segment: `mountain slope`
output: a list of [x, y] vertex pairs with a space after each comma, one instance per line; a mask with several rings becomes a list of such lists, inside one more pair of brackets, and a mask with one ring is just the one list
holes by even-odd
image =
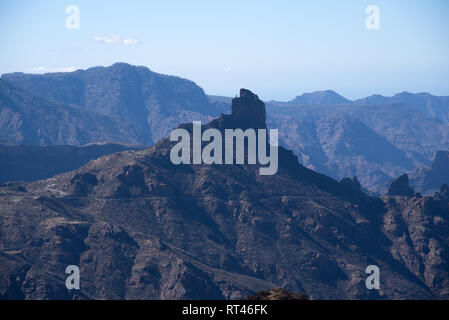
[[0, 78], [0, 139], [17, 144], [40, 145], [81, 145], [97, 141], [124, 142], [137, 144], [138, 142], [147, 143], [151, 140], [147, 131], [137, 129], [133, 122], [123, 118], [99, 115], [71, 105], [66, 105], [41, 98], [14, 86]]
[[[278, 287], [297, 292], [304, 292], [312, 298], [446, 298], [448, 240], [446, 202], [438, 200], [431, 211], [422, 212], [431, 223], [421, 235], [433, 248], [431, 261], [423, 260], [425, 275], [413, 269], [405, 253], [399, 256], [391, 254], [402, 248], [400, 232], [385, 234], [385, 215], [389, 210], [381, 199], [369, 197], [353, 186], [341, 183], [301, 166], [292, 152], [279, 147], [279, 170], [275, 176], [260, 176], [257, 165], [172, 165], [169, 152], [174, 143], [164, 139], [151, 148], [140, 151], [126, 151], [94, 160], [77, 170], [59, 175], [47, 180], [9, 185], [0, 187], [0, 233], [1, 260], [0, 297], [29, 298], [97, 298], [168, 299], [241, 298], [258, 291]], [[241, 96], [232, 101], [232, 114], [222, 116], [205, 126], [220, 129], [256, 126], [264, 126], [265, 106], [251, 92], [242, 89]], [[64, 288], [65, 268], [69, 264], [79, 265], [82, 279], [80, 291], [69, 291]], [[380, 291], [368, 291], [365, 286], [365, 268], [373, 263], [380, 267], [382, 283]], [[389, 205], [399, 216], [402, 212], [397, 206]], [[191, 123], [181, 127], [191, 131]], [[254, 118], [245, 116], [251, 111]]]
[[356, 175], [364, 187], [381, 194], [385, 194], [390, 180], [413, 169], [430, 165], [436, 150], [449, 150], [449, 127], [437, 119], [429, 116], [425, 116], [413, 107], [395, 104], [378, 106], [374, 105], [348, 105], [322, 106], [318, 105], [294, 107], [274, 107], [269, 105], [267, 111], [269, 128], [279, 128], [280, 144], [292, 149], [299, 157], [301, 162], [308, 167], [331, 176], [336, 179], [340, 179]]
[[367, 105], [372, 104], [380, 105], [398, 103], [407, 105], [415, 108], [424, 114], [440, 119], [446, 124], [449, 124], [449, 97], [445, 96], [435, 96], [428, 93], [419, 93], [415, 94], [407, 92], [402, 92], [391, 97], [387, 97], [379, 95], [375, 95], [354, 101], [353, 103]]
[[[118, 116], [131, 122], [137, 129], [151, 133], [152, 142], [156, 142], [163, 137], [174, 127], [183, 122], [187, 122], [196, 119], [206, 121], [212, 116], [218, 116], [222, 110], [219, 103], [210, 103], [203, 90], [191, 81], [177, 77], [164, 75], [153, 72], [146, 67], [134, 66], [124, 63], [117, 63], [107, 67], [97, 67], [66, 73], [51, 73], [39, 75], [16, 73], [2, 75], [2, 79], [33, 94], [56, 102], [78, 106], [83, 109], [107, 116]], [[146, 141], [137, 141], [142, 144], [150, 144]]]

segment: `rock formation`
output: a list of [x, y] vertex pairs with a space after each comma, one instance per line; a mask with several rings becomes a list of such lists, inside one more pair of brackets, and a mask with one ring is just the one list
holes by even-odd
[[[174, 143], [165, 138], [151, 148], [107, 155], [91, 161], [75, 171], [60, 174], [48, 179], [29, 183], [21, 182], [0, 186], [0, 299], [241, 299], [259, 291], [281, 287], [291, 292], [305, 293], [312, 299], [416, 299], [449, 298], [448, 271], [449, 234], [448, 229], [448, 202], [438, 198], [371, 197], [358, 190], [301, 166], [291, 151], [279, 147], [279, 170], [275, 176], [259, 176], [258, 165], [174, 165], [170, 160], [170, 151]], [[261, 125], [263, 103], [247, 90], [242, 91], [242, 96], [233, 100], [233, 114], [221, 117], [206, 125], [222, 129], [239, 125], [246, 127]], [[379, 265], [382, 280], [380, 290], [368, 290], [365, 285], [367, 265]], [[67, 290], [65, 286], [67, 265], [76, 265], [80, 267], [81, 290]], [[246, 108], [256, 113], [253, 118]]]
[[413, 189], [409, 187], [409, 179], [407, 174], [404, 174], [392, 181], [388, 193], [388, 195], [395, 196], [393, 195], [400, 196], [405, 196], [410, 197], [414, 195], [414, 191]]

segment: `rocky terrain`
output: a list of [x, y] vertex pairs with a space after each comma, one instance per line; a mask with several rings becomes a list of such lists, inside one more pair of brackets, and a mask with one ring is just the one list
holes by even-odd
[[[449, 299], [449, 204], [446, 199], [447, 185], [437, 196], [392, 195], [381, 198], [370, 197], [361, 191], [357, 179], [346, 179], [340, 182], [302, 166], [292, 151], [279, 147], [279, 170], [275, 176], [260, 176], [257, 165], [173, 165], [170, 159], [170, 150], [174, 143], [165, 138], [152, 147], [138, 151], [123, 151], [95, 159], [75, 171], [60, 174], [49, 179], [27, 183], [21, 182], [0, 186], [0, 298], [31, 299], [239, 299], [263, 290], [281, 287], [293, 292], [305, 293], [312, 299]], [[232, 114], [220, 116], [203, 128], [265, 127], [265, 105], [248, 90], [242, 90], [240, 97], [232, 100]], [[65, 289], [66, 265], [79, 265], [81, 278], [81, 290]], [[379, 266], [381, 274], [380, 290], [369, 290], [365, 287], [366, 267], [373, 264]], [[183, 124], [183, 129], [192, 130], [191, 124]]]

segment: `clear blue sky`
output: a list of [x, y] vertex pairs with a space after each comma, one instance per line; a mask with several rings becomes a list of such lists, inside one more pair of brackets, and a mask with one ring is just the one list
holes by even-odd
[[[264, 99], [288, 100], [301, 93], [315, 90], [332, 89], [349, 98], [356, 98], [376, 93], [388, 95], [403, 91], [419, 92], [426, 91], [438, 95], [449, 95], [449, 0], [392, 0], [288, 1], [235, 1], [229, 0], [215, 1], [108, 1], [0, 0], [0, 73], [17, 71], [30, 72], [43, 72], [112, 64], [119, 61], [146, 66], [156, 72], [181, 76], [193, 80], [209, 94], [234, 96], [242, 86], [251, 89]], [[380, 8], [380, 30], [369, 30], [365, 27], [366, 7], [372, 3]], [[65, 7], [72, 4], [80, 8], [80, 30], [68, 30], [65, 25], [66, 16]], [[124, 45], [124, 39], [128, 39], [128, 45]]]

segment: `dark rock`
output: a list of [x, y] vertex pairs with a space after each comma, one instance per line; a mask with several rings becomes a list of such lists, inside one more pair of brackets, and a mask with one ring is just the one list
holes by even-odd
[[361, 186], [359, 181], [358, 180], [356, 176], [355, 175], [352, 179], [348, 178], [344, 178], [339, 182], [344, 186], [350, 188], [352, 188], [359, 191], [361, 190]]
[[231, 119], [236, 127], [244, 129], [248, 128], [261, 129], [266, 129], [266, 112], [264, 103], [258, 99], [258, 96], [254, 94], [250, 91], [246, 89], [240, 89], [240, 97], [232, 99], [231, 112]]
[[408, 176], [407, 174], [403, 174], [392, 182], [390, 186], [390, 188], [388, 192], [388, 195], [393, 196], [404, 196], [411, 197], [415, 194], [413, 189], [409, 187], [409, 181]]

